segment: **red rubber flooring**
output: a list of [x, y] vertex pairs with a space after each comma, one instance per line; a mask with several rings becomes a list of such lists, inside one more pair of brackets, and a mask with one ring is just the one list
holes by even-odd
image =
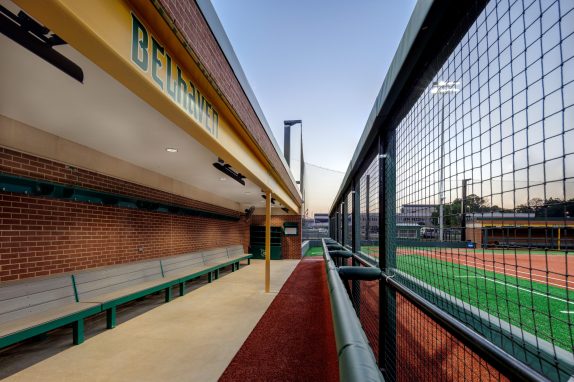
[[304, 258], [296, 268], [221, 377], [219, 381], [338, 381], [338, 365], [326, 276], [323, 259]]

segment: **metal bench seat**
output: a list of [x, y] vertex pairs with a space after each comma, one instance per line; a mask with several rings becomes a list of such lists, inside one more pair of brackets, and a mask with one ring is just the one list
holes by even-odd
[[229, 259], [233, 260], [234, 259], [241, 258], [241, 259], [249, 255], [245, 253], [244, 254], [243, 246], [241, 245], [236, 245], [227, 248]]
[[164, 291], [166, 302], [172, 300], [172, 286], [179, 285], [181, 295], [185, 294], [185, 282], [206, 274], [209, 282], [218, 277], [220, 269], [226, 266], [232, 266], [232, 270], [238, 269], [239, 261], [251, 258], [250, 254], [243, 254], [243, 247], [239, 246], [217, 248], [205, 251], [140, 262], [102, 267], [59, 276], [42, 279], [25, 280], [0, 286], [0, 348], [68, 324], [73, 324], [74, 332], [74, 343], [78, 344], [84, 341], [84, 318], [105, 311], [107, 318], [107, 328], [113, 328], [116, 324], [116, 308], [120, 305], [156, 292]]
[[80, 272], [75, 275], [75, 281], [79, 302], [96, 302], [101, 304], [102, 308], [107, 314], [107, 328], [113, 328], [116, 324], [116, 307], [122, 304], [161, 290], [165, 291], [167, 301], [171, 300], [171, 287], [174, 283], [164, 280], [160, 260], [153, 260], [122, 265], [117, 265]]
[[0, 287], [0, 348], [4, 347], [59, 327], [72, 324], [74, 328], [74, 344], [82, 343], [84, 338], [83, 327], [83, 318], [100, 312], [102, 307], [98, 304], [87, 304], [78, 302], [73, 285], [73, 276], [69, 275], [14, 282]]
[[205, 251], [202, 253], [204, 261], [205, 266], [212, 265], [222, 264], [230, 261], [227, 253], [227, 248], [221, 247], [222, 248], [217, 248]]
[[73, 303], [68, 305], [30, 314], [25, 317], [6, 322], [0, 324], [0, 347], [4, 347], [45, 332], [71, 323], [76, 324], [74, 328], [74, 343], [77, 344], [83, 342], [83, 334], [77, 333], [79, 329], [83, 329], [83, 323], [78, 329], [77, 324], [78, 320], [92, 315], [101, 312], [100, 304], [94, 303]]

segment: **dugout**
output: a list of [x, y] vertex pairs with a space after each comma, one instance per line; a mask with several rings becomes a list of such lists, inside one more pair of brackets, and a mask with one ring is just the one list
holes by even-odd
[[521, 218], [492, 218], [482, 217], [471, 223], [467, 223], [466, 233], [468, 239], [473, 241], [483, 248], [525, 248], [559, 250], [570, 250], [574, 248], [574, 222], [569, 219]]
[[[2, 85], [0, 91], [0, 205], [3, 236], [1, 282], [53, 275], [106, 265], [126, 263], [239, 244], [248, 251], [250, 225], [270, 224], [271, 215], [275, 224], [300, 221], [302, 197], [209, 1], [89, 1], [61, 0], [42, 2], [25, 0], [1, 1], [3, 32], [0, 37]], [[301, 235], [284, 238], [283, 258], [300, 258]], [[264, 195], [277, 202], [266, 210]]]

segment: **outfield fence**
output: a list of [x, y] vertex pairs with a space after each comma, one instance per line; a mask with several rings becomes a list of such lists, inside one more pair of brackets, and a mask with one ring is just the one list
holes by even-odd
[[[380, 267], [384, 279], [377, 281], [354, 280], [348, 285], [353, 304], [386, 380], [497, 380], [517, 377], [509, 371], [518, 365], [532, 371], [532, 380], [541, 375], [551, 380], [569, 381], [574, 374], [574, 4], [569, 0], [494, 0], [490, 1], [418, 3], [330, 212], [330, 236], [354, 253], [354, 266]], [[459, 324], [490, 344], [486, 352], [473, 346], [468, 338], [453, 329]], [[492, 357], [495, 352], [502, 352], [509, 357]]]

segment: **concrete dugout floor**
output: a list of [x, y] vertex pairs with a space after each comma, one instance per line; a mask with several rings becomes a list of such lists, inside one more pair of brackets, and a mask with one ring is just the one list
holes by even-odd
[[118, 312], [118, 326], [111, 330], [105, 330], [105, 316], [86, 322], [87, 338], [83, 344], [72, 347], [70, 330], [63, 329], [40, 339], [40, 343], [26, 343], [0, 353], [0, 377], [7, 377], [4, 381], [175, 381], [179, 380], [198, 381], [215, 381], [219, 378], [266, 310], [299, 261], [295, 260], [273, 261], [271, 265], [271, 293], [264, 294], [264, 260], [252, 260], [251, 265], [243, 267], [238, 271], [226, 273], [211, 284], [200, 283], [200, 287], [190, 291], [185, 296], [176, 298], [169, 303], [161, 303], [163, 295], [153, 296], [147, 301], [135, 303], [145, 312], [133, 317], [134, 311], [139, 307], [129, 306]]

